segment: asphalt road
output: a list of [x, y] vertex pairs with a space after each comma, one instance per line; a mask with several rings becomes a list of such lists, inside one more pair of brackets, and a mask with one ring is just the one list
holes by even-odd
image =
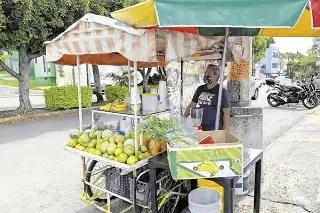
[[[97, 213], [100, 211], [92, 209], [82, 202], [79, 198], [82, 189], [81, 178], [81, 163], [80, 158], [64, 151], [63, 148], [68, 140], [68, 134], [73, 131], [78, 125], [77, 116], [68, 116], [66, 117], [40, 121], [22, 125], [0, 126], [0, 164], [1, 172], [0, 179], [1, 183], [0, 198], [0, 212], [11, 213], [33, 213], [37, 212], [42, 213], [47, 213], [62, 212], [71, 213], [76, 212]], [[258, 101], [254, 101], [252, 105], [264, 107], [264, 140], [266, 145], [274, 141], [286, 132], [303, 118], [307, 111], [298, 106], [274, 108], [267, 107], [266, 100], [262, 90]], [[85, 123], [90, 123], [90, 115], [85, 113], [84, 118]]]

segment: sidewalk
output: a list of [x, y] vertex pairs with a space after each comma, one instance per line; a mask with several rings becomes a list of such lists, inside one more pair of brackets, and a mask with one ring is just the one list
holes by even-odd
[[[14, 87], [8, 86], [0, 85], [0, 97], [8, 97], [16, 95], [20, 94], [19, 93], [19, 89], [18, 87]], [[41, 90], [30, 90], [30, 95], [43, 95], [43, 91]]]
[[[2, 96], [0, 94], [0, 112], [2, 111], [11, 110], [15, 110], [19, 105], [19, 95], [17, 94], [18, 95]], [[45, 102], [44, 95], [42, 94], [30, 94], [30, 98], [31, 104], [33, 108], [45, 108]], [[97, 100], [95, 95], [92, 96], [92, 101], [95, 102]]]
[[[320, 213], [320, 166], [319, 162], [320, 156], [320, 106], [314, 110], [307, 114], [303, 120], [267, 147], [264, 153], [264, 181], [262, 187], [261, 213]], [[252, 212], [253, 200], [252, 193], [240, 201], [237, 207], [237, 213], [245, 213]]]

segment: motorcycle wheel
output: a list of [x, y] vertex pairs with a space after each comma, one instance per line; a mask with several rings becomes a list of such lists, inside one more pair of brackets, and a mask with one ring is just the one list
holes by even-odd
[[273, 107], [277, 107], [281, 104], [276, 100], [271, 96], [276, 96], [279, 94], [275, 93], [270, 93], [267, 97], [268, 104]]
[[305, 97], [302, 101], [303, 106], [308, 109], [313, 109], [318, 106], [318, 98], [315, 94], [314, 96], [309, 96]]

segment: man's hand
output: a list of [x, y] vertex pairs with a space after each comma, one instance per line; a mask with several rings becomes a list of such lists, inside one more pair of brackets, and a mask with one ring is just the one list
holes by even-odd
[[184, 114], [182, 115], [186, 118], [189, 117], [190, 113], [190, 109], [193, 108], [195, 108], [197, 104], [198, 103], [192, 102], [188, 105], [188, 106]]

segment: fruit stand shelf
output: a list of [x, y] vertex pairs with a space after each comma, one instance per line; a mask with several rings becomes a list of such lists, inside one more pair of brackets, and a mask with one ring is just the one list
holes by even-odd
[[[100, 114], [114, 115], [127, 117], [134, 118], [134, 111], [130, 110], [128, 110], [124, 112], [120, 112], [106, 111], [96, 110], [92, 110], [92, 113], [93, 115], [97, 113], [97, 114], [101, 113]], [[171, 112], [169, 111], [171, 110], [164, 110], [160, 111], [156, 111], [154, 112], [146, 111], [139, 111], [137, 112], [137, 116], [138, 118], [142, 118], [151, 115], [164, 115]]]
[[84, 152], [68, 146], [65, 146], [65, 151], [67, 151], [71, 153], [79, 155], [83, 157], [89, 158], [98, 161], [103, 162], [109, 165], [117, 168], [122, 169], [126, 171], [131, 172], [144, 166], [147, 165], [148, 161], [149, 158], [144, 159], [139, 161], [135, 164], [133, 165], [129, 165], [121, 163], [111, 160], [107, 159], [103, 157]]

